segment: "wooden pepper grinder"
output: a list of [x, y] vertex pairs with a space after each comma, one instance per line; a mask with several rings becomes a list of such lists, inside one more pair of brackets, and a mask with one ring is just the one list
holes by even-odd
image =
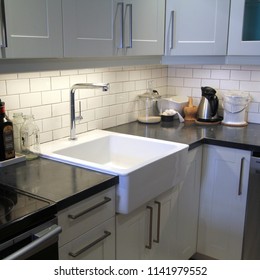
[[184, 119], [185, 121], [194, 122], [196, 120], [196, 116], [197, 110], [198, 107], [193, 105], [193, 101], [192, 97], [189, 97], [188, 104], [188, 106], [184, 107], [184, 117], [185, 115]]

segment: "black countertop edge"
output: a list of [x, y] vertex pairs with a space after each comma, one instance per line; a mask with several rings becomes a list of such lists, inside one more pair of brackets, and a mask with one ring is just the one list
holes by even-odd
[[[219, 146], [231, 148], [246, 150], [254, 152], [260, 152], [260, 147], [255, 145], [239, 143], [235, 142], [219, 140], [215, 139], [207, 138], [205, 138], [201, 140], [201, 144], [206, 144]], [[195, 147], [192, 146], [194, 145], [190, 145], [190, 150]]]
[[56, 202], [58, 212], [70, 206], [79, 202], [96, 194], [114, 186], [119, 183], [119, 176], [115, 176], [115, 177], [96, 185], [91, 188], [86, 189], [81, 191], [81, 192], [76, 193], [73, 195], [68, 196], [68, 197]]

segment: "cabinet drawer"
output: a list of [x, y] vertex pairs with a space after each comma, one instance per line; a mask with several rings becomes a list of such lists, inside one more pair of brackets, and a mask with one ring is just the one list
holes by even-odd
[[72, 241], [59, 248], [59, 259], [64, 260], [102, 260], [115, 259], [115, 216], [107, 221], [96, 227]]
[[74, 239], [93, 228], [107, 220], [115, 215], [115, 188], [113, 187], [108, 190], [104, 191], [93, 196], [69, 207], [62, 211], [58, 213], [58, 223], [62, 228], [62, 232], [59, 239], [59, 245], [60, 247], [66, 243]]

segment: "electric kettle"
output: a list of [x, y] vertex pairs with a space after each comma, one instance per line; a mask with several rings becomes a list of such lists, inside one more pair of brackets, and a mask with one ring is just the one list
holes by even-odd
[[197, 120], [203, 122], [215, 122], [219, 121], [218, 113], [217, 115], [219, 101], [217, 96], [216, 95], [216, 90], [210, 87], [206, 86], [207, 87], [201, 87], [202, 93], [202, 97], [200, 103], [198, 107], [197, 116]]

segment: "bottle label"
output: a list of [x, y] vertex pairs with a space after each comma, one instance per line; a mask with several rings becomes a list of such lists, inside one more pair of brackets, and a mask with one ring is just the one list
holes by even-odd
[[13, 127], [10, 125], [8, 125], [4, 127], [3, 132], [4, 147], [5, 159], [10, 159], [15, 157], [14, 141], [13, 132]]

